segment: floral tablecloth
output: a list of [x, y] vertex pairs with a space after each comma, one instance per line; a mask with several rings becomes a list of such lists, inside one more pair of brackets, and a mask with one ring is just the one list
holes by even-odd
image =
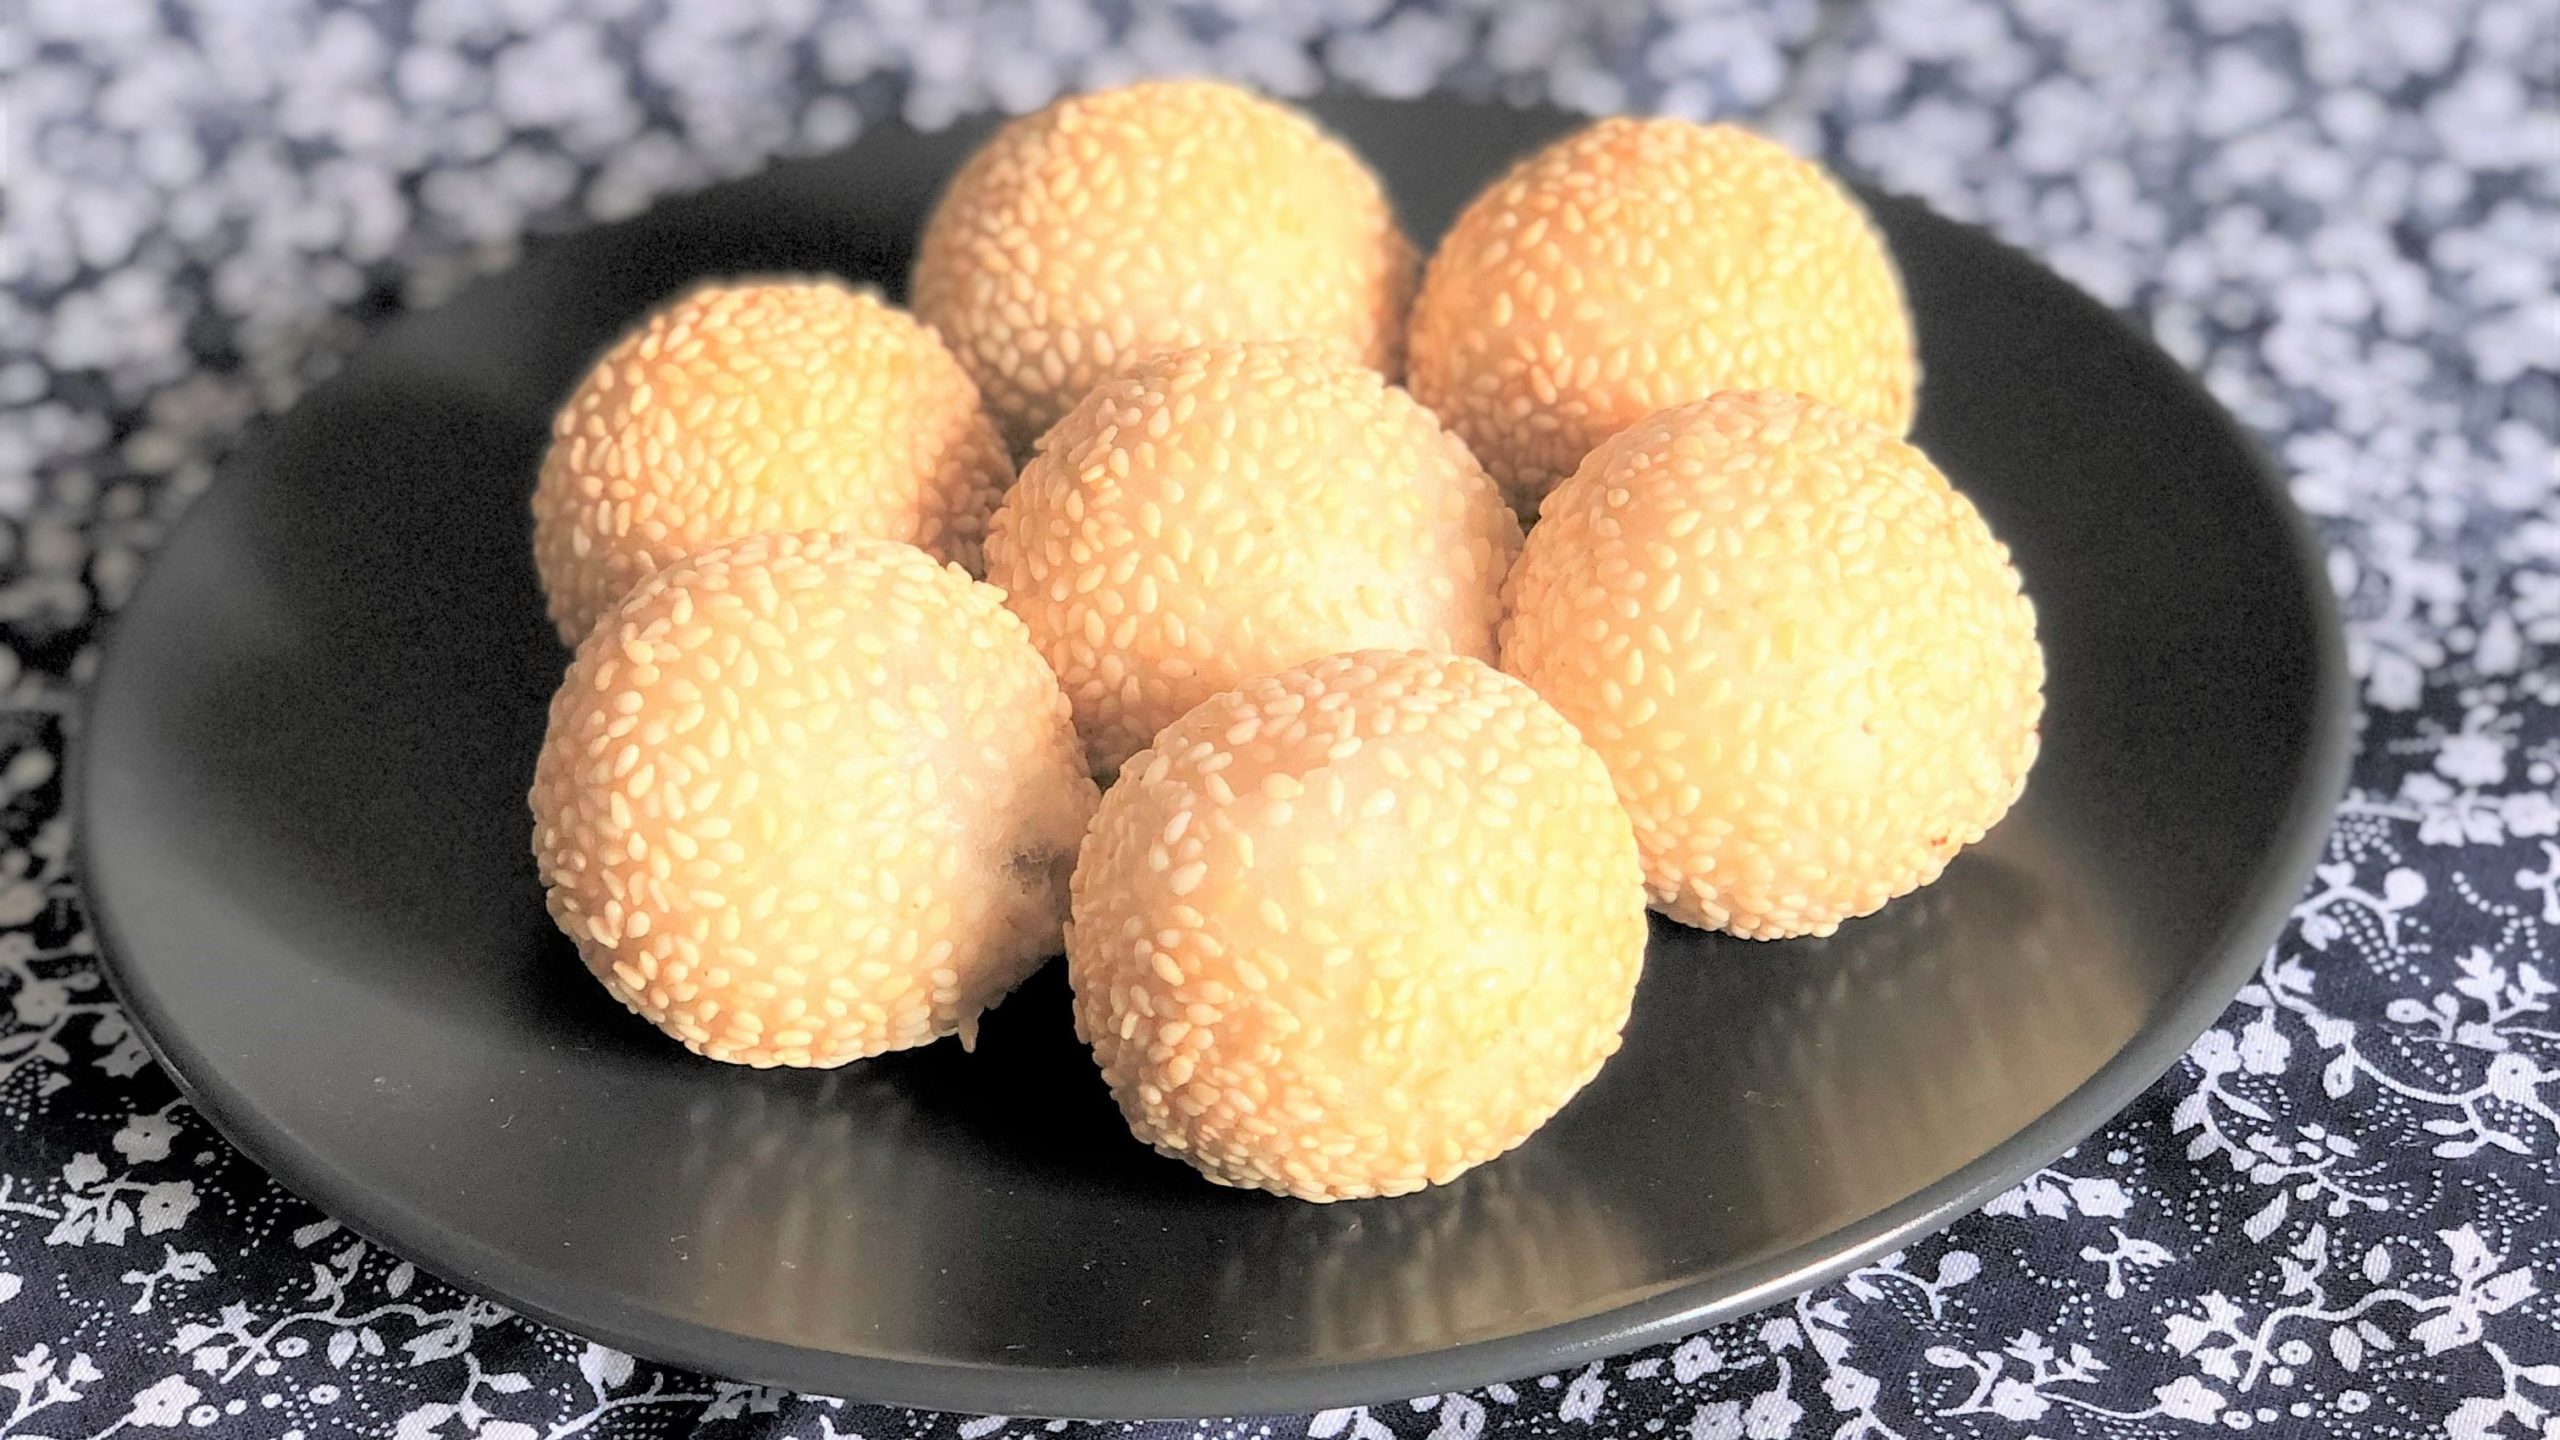
[[1578, 107], [1739, 116], [2018, 241], [2141, 322], [2267, 440], [2325, 534], [2363, 700], [2354, 782], [2313, 885], [2256, 980], [2175, 1072], [2090, 1141], [1945, 1234], [1764, 1315], [1578, 1371], [1360, 1410], [1203, 1424], [1212, 1436], [2163, 1437], [2207, 1435], [2560, 1436], [2560, 333], [2560, 8], [2545, 0], [1789, 0], [1608, 4], [1290, 0], [1170, 6], [1129, 1], [443, 0], [333, 5], [261, 0], [16, 0], [0, 10], [0, 630], [0, 1438], [197, 1430], [229, 1435], [966, 1437], [1104, 1434], [1123, 1428], [915, 1413], [770, 1391], [653, 1367], [467, 1298], [347, 1233], [230, 1151], [157, 1074], [102, 983], [77, 901], [59, 771], [99, 624], [246, 427], [287, 405], [386, 320], [506, 261], [520, 235], [617, 216], [780, 154], [830, 147], [891, 113], [925, 124], [1155, 70], [1214, 70], [1290, 93], [1329, 83], [1401, 95], [1442, 87]]

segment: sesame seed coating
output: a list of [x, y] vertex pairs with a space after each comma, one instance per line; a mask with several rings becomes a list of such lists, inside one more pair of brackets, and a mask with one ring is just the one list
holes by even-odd
[[1423, 649], [1495, 659], [1502, 579], [1521, 543], [1517, 521], [1467, 449], [1407, 394], [1370, 370], [1311, 343], [1220, 344], [1161, 355], [1096, 388], [1047, 437], [989, 528], [988, 568], [1066, 688], [1097, 773], [1108, 774], [1193, 706], [1247, 678], [1335, 652], [1363, 648]]
[[565, 643], [575, 645], [604, 610], [647, 575], [687, 553], [753, 533], [821, 529], [908, 542], [977, 572], [985, 522], [1013, 478], [1010, 457], [980, 406], [977, 388], [929, 329], [865, 292], [819, 280], [709, 285], [693, 291], [650, 317], [597, 360], [558, 414], [534, 494], [535, 556], [553, 619]]
[[955, 175], [923, 233], [912, 284], [913, 306], [952, 345], [1019, 454], [1101, 379], [1156, 351], [1220, 340], [1305, 339], [1322, 341], [1391, 376], [1401, 372], [1403, 327], [1417, 260], [1376, 179], [1355, 154], [1295, 109], [1218, 82], [1181, 80], [1144, 83], [1066, 99], [1003, 127]]
[[956, 1033], [968, 1044], [978, 1016], [1060, 946], [1070, 860], [1098, 799], [1055, 682], [995, 590], [905, 544], [816, 532], [752, 537], [681, 559], [639, 585], [588, 634], [555, 696], [530, 795], [534, 852], [553, 918], [616, 999], [709, 1058], [758, 1066], [830, 1066]]
[[1466, 656], [1370, 651], [1331, 656], [1248, 682], [1197, 707], [1135, 758], [1104, 798], [1077, 860], [1067, 944], [1076, 1023], [1136, 1136], [1223, 1184], [1325, 1200], [1406, 1193], [1445, 1180], [1516, 1146], [1580, 1090], [1618, 1047], [1644, 957], [1645, 897], [1633, 839], [1603, 765], [1559, 714], [1520, 683]]
[[2043, 668], [2033, 612], [2007, 553], [1972, 506], [1919, 451], [1855, 416], [1799, 395], [1732, 391], [1655, 414], [1598, 447], [1547, 500], [1508, 584], [1502, 663], [1560, 709], [1607, 762], [1637, 833], [1655, 906], [1681, 922], [1757, 939], [1824, 933], [1936, 878], [1960, 847], [1978, 840], [2017, 800], [2038, 750]]
[[1816, 165], [1740, 128], [1668, 118], [1602, 120], [1526, 158], [1471, 202], [1433, 255], [1411, 317], [1411, 388], [1471, 445], [1525, 516], [1597, 443], [1655, 410], [1725, 389], [1775, 388], [1817, 395], [1902, 435], [1912, 420], [1917, 369], [1909, 320], [1894, 265], [1858, 203]]

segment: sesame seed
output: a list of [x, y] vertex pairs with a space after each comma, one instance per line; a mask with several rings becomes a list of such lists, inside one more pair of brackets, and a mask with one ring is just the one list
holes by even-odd
[[[1533, 691], [1474, 659], [1424, 652], [1356, 652], [1291, 666], [1214, 696], [1155, 737], [1139, 782], [1114, 785], [1096, 814], [1078, 869], [1067, 956], [1079, 1027], [1138, 1137], [1222, 1182], [1322, 1200], [1402, 1192], [1458, 1173], [1517, 1144], [1583, 1084], [1616, 1046], [1644, 951], [1646, 894], [1633, 835], [1600, 760]], [[1505, 1057], [1498, 1073], [1443, 1066], [1385, 1088], [1390, 1099], [1357, 1102], [1337, 1037], [1357, 1034], [1362, 1055], [1395, 1066], [1469, 1033]], [[1162, 887], [1139, 883], [1178, 815], [1192, 815], [1176, 843], [1219, 835]], [[1325, 716], [1359, 728], [1374, 709], [1418, 720], [1342, 754]], [[1358, 826], [1304, 826], [1309, 787], [1339, 790]], [[1524, 948], [1520, 963], [1482, 964], [1487, 935]], [[1516, 792], [1509, 810], [1478, 803], [1490, 784]], [[1440, 876], [1479, 872], [1485, 883], [1452, 887]], [[1140, 979], [1175, 988], [1142, 1002]], [[1195, 907], [1173, 897], [1186, 892], [1221, 897]], [[1428, 830], [1411, 825], [1418, 808], [1436, 817]], [[1357, 892], [1358, 906], [1326, 903]]]
[[[1354, 359], [1309, 343], [1252, 342], [1169, 350], [1097, 388], [1055, 425], [990, 524], [988, 567], [1070, 695], [1096, 773], [1110, 776], [1168, 723], [1239, 679], [1361, 642], [1451, 649], [1490, 661], [1497, 650], [1500, 581], [1518, 547], [1518, 528], [1491, 479], [1425, 409]], [[1251, 743], [1265, 720], [1244, 715], [1229, 746]], [[1419, 524], [1443, 543], [1415, 544], [1407, 538]]]
[[1978, 837], [2016, 801], [2036, 753], [2043, 669], [2032, 613], [2006, 554], [1970, 505], [1919, 452], [1860, 416], [1799, 394], [1735, 391], [1665, 410], [1596, 449], [1551, 495], [1508, 583], [1503, 665], [1543, 694], [1602, 753], [1639, 834], [1650, 891], [1675, 920], [1755, 938], [1822, 933], [1936, 877], [1959, 837]]
[[[564, 675], [531, 789], [535, 860], [563, 928], [618, 998], [691, 1049], [740, 1064], [831, 1065], [973, 1029], [976, 1017], [1058, 946], [1068, 902], [1053, 856], [1072, 854], [1098, 797], [1053, 677], [994, 591], [916, 549], [841, 533], [755, 536], [672, 562], [618, 602]], [[978, 708], [1009, 716], [1007, 725], [965, 743], [932, 716]], [[844, 904], [844, 876], [860, 876], [895, 924]], [[748, 843], [790, 861], [770, 873], [750, 869]], [[842, 763], [806, 767], [797, 754], [822, 742]], [[635, 663], [631, 637], [653, 635], [651, 664]], [[846, 603], [807, 607], [788, 597], [822, 592]], [[620, 725], [680, 705], [671, 723]], [[982, 865], [986, 854], [1021, 856], [1015, 867]], [[658, 668], [670, 654], [689, 657], [680, 672]], [[1013, 797], [1003, 810], [983, 803], [988, 793]], [[662, 984], [656, 952], [673, 956]]]
[[[978, 536], [1014, 474], [1002, 438], [981, 412], [978, 388], [933, 332], [869, 294], [829, 281], [705, 285], [649, 318], [598, 361], [564, 406], [534, 490], [535, 556], [553, 619], [564, 641], [575, 644], [621, 593], [683, 556], [758, 530], [824, 529], [917, 543], [974, 571], [981, 563]], [[673, 632], [693, 626], [695, 595], [662, 617]], [[668, 343], [696, 327], [721, 335], [716, 347]], [[635, 641], [628, 658], [637, 665], [675, 646]]]
[[1667, 119], [1604, 119], [1526, 158], [1468, 205], [1432, 259], [1411, 315], [1410, 384], [1472, 448], [1525, 515], [1601, 441], [1666, 406], [1726, 389], [1773, 388], [1817, 394], [1901, 434], [1911, 422], [1916, 372], [1910, 326], [1892, 261], [1854, 199], [1818, 168], [1735, 126]]

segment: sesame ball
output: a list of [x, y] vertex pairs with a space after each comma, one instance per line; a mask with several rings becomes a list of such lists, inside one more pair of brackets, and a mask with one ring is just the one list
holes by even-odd
[[1562, 711], [1606, 760], [1637, 831], [1654, 904], [1677, 921], [1751, 938], [1820, 935], [1936, 878], [1961, 847], [1980, 839], [2017, 799], [2038, 749], [2043, 667], [2032, 610], [2004, 546], [1922, 453], [1860, 418], [1798, 395], [1741, 391], [1671, 408], [1606, 441], [1549, 497], [1509, 582], [1502, 663]]
[[1520, 683], [1469, 657], [1373, 651], [1328, 657], [1249, 682], [1194, 709], [1133, 761], [1098, 810], [1074, 873], [1068, 952], [1076, 1024], [1136, 1136], [1220, 1183], [1322, 1201], [1409, 1192], [1450, 1178], [1519, 1144], [1579, 1091], [1618, 1047], [1642, 964], [1648, 925], [1634, 842], [1603, 765], [1559, 714]]
[[1657, 409], [1727, 389], [1778, 388], [1817, 395], [1902, 435], [1912, 419], [1917, 369], [1909, 320], [1894, 265], [1858, 203], [1818, 167], [1743, 129], [1673, 119], [1603, 120], [1526, 158], [1468, 205], [1433, 256], [1411, 318], [1411, 388], [1468, 442], [1525, 514], [1599, 442]]
[[1468, 450], [1408, 395], [1370, 370], [1312, 344], [1241, 343], [1164, 354], [1097, 388], [1052, 431], [991, 524], [988, 578], [1002, 588], [1065, 686], [1097, 773], [1108, 774], [1193, 706], [1247, 678], [1328, 654], [1359, 648], [1424, 649], [1495, 659], [1502, 579], [1520, 545], [1518, 523]]
[[1153, 352], [1219, 340], [1312, 339], [1390, 374], [1398, 373], [1416, 260], [1377, 180], [1356, 155], [1298, 111], [1223, 83], [1184, 80], [1144, 83], [1067, 99], [1003, 127], [956, 173], [925, 228], [912, 281], [914, 307], [955, 348], [1018, 454], [1103, 378]]
[[701, 1055], [756, 1066], [830, 1066], [956, 1033], [970, 1044], [978, 1017], [1060, 946], [1071, 857], [1097, 801], [1057, 686], [996, 591], [906, 545], [821, 532], [753, 537], [678, 560], [623, 598], [582, 643], [553, 702], [530, 796], [536, 858], [553, 918], [614, 997]]
[[604, 609], [642, 579], [679, 556], [752, 533], [823, 529], [911, 543], [976, 572], [985, 522], [1013, 478], [1010, 457], [982, 411], [975, 385], [929, 329], [868, 293], [820, 280], [705, 286], [664, 308], [618, 342], [592, 367], [557, 415], [533, 500], [535, 558], [562, 641], [574, 646]]

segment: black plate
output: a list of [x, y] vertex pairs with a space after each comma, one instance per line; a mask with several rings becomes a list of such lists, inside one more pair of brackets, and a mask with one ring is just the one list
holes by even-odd
[[[1627, 1047], [1589, 1091], [1523, 1149], [1439, 1191], [1327, 1208], [1215, 1188], [1130, 1141], [1071, 1034], [1057, 965], [993, 1015], [974, 1057], [948, 1043], [827, 1073], [750, 1073], [695, 1060], [611, 1003], [546, 921], [528, 852], [524, 792], [562, 654], [548, 632], [529, 563], [526, 498], [550, 411], [594, 351], [658, 299], [700, 275], [823, 268], [899, 290], [924, 205], [982, 128], [922, 136], [895, 129], [609, 228], [539, 244], [524, 265], [390, 331], [254, 445], [187, 519], [122, 617], [82, 746], [81, 870], [118, 990], [189, 1097], [239, 1147], [344, 1220], [462, 1285], [642, 1355], [824, 1393], [1016, 1415], [1158, 1416], [1289, 1410], [1418, 1394], [1559, 1368], [1769, 1303], [1944, 1224], [2049, 1159], [2138, 1095], [2216, 1015], [2268, 945], [2313, 861], [2343, 772], [2347, 687], [2334, 611], [2308, 532], [2233, 423], [2171, 362], [2065, 283], [1981, 234], [1899, 201], [1876, 202], [1911, 289], [1928, 375], [1918, 437], [2012, 546], [2040, 612], [2051, 668], [2045, 752], [2020, 808], [1937, 885], [1825, 940], [1755, 946], [1658, 924]], [[1337, 99], [1316, 108], [1375, 161], [1423, 238], [1509, 158], [1565, 128], [1554, 114]]]

